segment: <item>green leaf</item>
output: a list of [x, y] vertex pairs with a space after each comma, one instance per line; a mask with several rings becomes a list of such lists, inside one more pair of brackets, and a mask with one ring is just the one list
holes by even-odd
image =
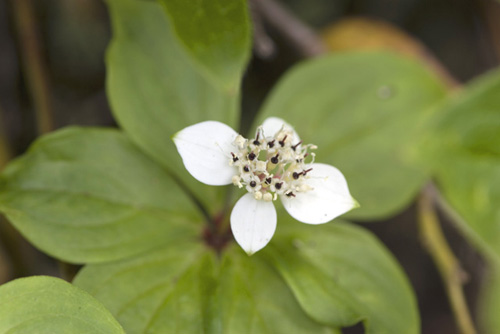
[[66, 261], [79, 263], [106, 261], [130, 256], [168, 243], [179, 238], [194, 238], [201, 229], [202, 216], [182, 190], [160, 166], [146, 156], [119, 130], [88, 128], [68, 128], [43, 137], [36, 142], [26, 154], [9, 165], [3, 173], [0, 191], [0, 209], [18, 229], [35, 245], [49, 254]]
[[430, 73], [416, 62], [388, 53], [377, 53], [367, 52], [330, 55], [300, 64], [288, 73], [271, 93], [258, 118], [258, 125], [268, 116], [281, 117], [293, 125], [305, 143], [315, 143], [318, 147], [316, 161], [331, 164], [339, 168], [346, 177], [353, 197], [357, 199], [361, 206], [348, 215], [356, 219], [371, 220], [387, 217], [396, 213], [409, 204], [421, 187], [426, 178], [426, 173], [414, 165], [408, 149], [413, 145], [412, 134], [423, 112], [444, 96], [445, 90], [442, 84]]
[[215, 196], [217, 188], [206, 186], [195, 180], [185, 169], [171, 138], [176, 133], [185, 127], [206, 120], [218, 120], [235, 128], [238, 123], [238, 104], [239, 100], [237, 91], [222, 91], [216, 87], [195, 69], [172, 32], [166, 15], [159, 4], [153, 2], [130, 0], [108, 0], [113, 29], [113, 39], [107, 55], [107, 89], [113, 113], [119, 124], [127, 133], [145, 152], [168, 168], [171, 173], [179, 177], [208, 209], [216, 212], [218, 208]]
[[22, 278], [0, 286], [0, 333], [19, 334], [49, 334], [60, 333], [83, 334], [93, 333], [112, 334], [121, 334], [125, 333], [118, 323], [100, 303], [85, 292], [58, 278], [40, 276], [36, 277]]
[[280, 233], [264, 251], [265, 256], [270, 260], [287, 282], [302, 307], [310, 317], [323, 324], [338, 327], [351, 325], [362, 319], [365, 326], [365, 333], [370, 334], [388, 333], [399, 334], [419, 333], [419, 318], [415, 298], [406, 277], [393, 257], [376, 238], [362, 229], [353, 225], [338, 222], [315, 226], [300, 224], [290, 218], [286, 221], [280, 217]]
[[229, 91], [236, 91], [239, 87], [240, 80], [250, 55], [251, 43], [251, 28], [247, 11], [248, 3], [244, 0], [199, 0], [195, 1], [173, 0], [160, 0], [169, 15], [172, 26], [177, 36], [195, 61], [209, 77]]
[[[220, 283], [224, 314], [223, 321], [227, 333], [302, 333], [341, 333], [335, 329], [316, 323], [308, 317], [300, 307], [290, 290], [272, 267], [258, 256], [247, 257], [237, 245], [223, 264], [220, 277]], [[243, 304], [241, 300], [247, 301]]]
[[327, 328], [314, 322], [305, 315], [284, 283], [272, 268], [256, 256], [250, 258], [237, 247], [233, 247], [220, 259], [210, 252], [206, 252], [200, 245], [192, 243], [178, 243], [173, 247], [153, 252], [143, 256], [110, 264], [88, 265], [82, 269], [75, 280], [75, 284], [88, 291], [107, 306], [124, 327], [128, 334], [150, 333], [203, 333], [212, 334], [230, 333], [267, 334], [292, 333], [296, 334], [321, 333], [340, 333], [333, 329]]
[[486, 255], [500, 263], [500, 193], [500, 71], [496, 71], [476, 81], [435, 112], [426, 131], [421, 135], [424, 139], [421, 149], [422, 160], [433, 170], [438, 185], [445, 198], [458, 215], [457, 222], [465, 233]]
[[486, 275], [485, 283], [482, 287], [479, 302], [479, 308], [478, 317], [480, 321], [481, 328], [480, 332], [486, 334], [495, 334], [500, 332], [500, 317], [498, 316], [500, 313], [500, 267], [496, 266], [493, 266]]
[[150, 332], [172, 332], [174, 328], [183, 333], [328, 333], [335, 328], [352, 325], [364, 320], [368, 334], [389, 333], [419, 333], [419, 320], [415, 299], [404, 275], [393, 258], [374, 237], [363, 230], [348, 224], [338, 223], [312, 227], [289, 221], [282, 224], [272, 243], [263, 251], [251, 257], [246, 256], [238, 246], [230, 246], [219, 259], [197, 244], [180, 242], [168, 248], [135, 258], [108, 264], [87, 265], [77, 276], [75, 284], [89, 292], [104, 304], [120, 322], [129, 334]]

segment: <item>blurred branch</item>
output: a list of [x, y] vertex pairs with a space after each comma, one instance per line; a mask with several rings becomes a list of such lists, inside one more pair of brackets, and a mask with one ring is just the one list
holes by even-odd
[[31, 0], [11, 0], [22, 55], [23, 65], [23, 70], [26, 77], [33, 100], [36, 113], [38, 130], [39, 134], [49, 133], [53, 128], [52, 104], [48, 80], [48, 75], [45, 69], [37, 32], [36, 21]]
[[251, 3], [252, 8], [263, 21], [281, 35], [304, 57], [312, 57], [317, 56], [326, 52], [326, 48], [321, 40], [313, 30], [298, 19], [289, 11], [277, 2], [274, 0], [252, 0]]
[[437, 191], [432, 184], [428, 184], [422, 192], [418, 201], [419, 224], [420, 234], [424, 244], [432, 258], [443, 280], [456, 322], [461, 334], [477, 334], [463, 293], [462, 286], [467, 276], [465, 272], [461, 268], [460, 264], [454, 255], [447, 242], [439, 223], [439, 220], [435, 211], [434, 204], [436, 201]]
[[276, 53], [276, 46], [273, 40], [268, 36], [263, 23], [261, 15], [259, 11], [256, 7], [255, 2], [252, 1], [249, 3], [252, 20], [253, 32], [254, 51], [257, 55], [259, 57], [263, 59], [268, 59], [273, 57]]

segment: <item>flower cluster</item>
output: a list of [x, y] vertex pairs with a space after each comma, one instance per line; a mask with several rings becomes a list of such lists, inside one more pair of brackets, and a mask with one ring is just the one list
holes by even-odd
[[301, 141], [296, 142], [293, 131], [283, 125], [281, 129], [271, 136], [266, 136], [262, 126], [257, 129], [256, 137], [250, 140], [238, 135], [233, 144], [238, 149], [236, 153], [232, 152], [228, 165], [237, 167], [237, 173], [232, 178], [232, 183], [241, 188], [245, 186], [246, 190], [254, 195], [255, 200], [273, 201], [277, 199], [279, 194], [289, 197], [296, 197], [296, 193], [309, 191], [313, 188], [306, 183], [312, 168], [307, 168], [305, 160], [310, 156], [312, 164], [315, 154], [308, 151], [315, 149], [316, 145], [302, 145]]
[[297, 220], [309, 224], [320, 224], [325, 223], [354, 208], [358, 205], [349, 192], [346, 180], [340, 171], [332, 166], [314, 162], [316, 145], [304, 145], [292, 127], [280, 118], [267, 118], [257, 130], [254, 138], [248, 140], [223, 123], [212, 121], [202, 122], [185, 128], [174, 136], [174, 141], [185, 166], [193, 177], [207, 185], [224, 185], [233, 184], [248, 191], [243, 195], [234, 206], [230, 218], [232, 231], [236, 241], [249, 255], [261, 249], [270, 241], [276, 229], [277, 217], [273, 202], [279, 197], [288, 213]]

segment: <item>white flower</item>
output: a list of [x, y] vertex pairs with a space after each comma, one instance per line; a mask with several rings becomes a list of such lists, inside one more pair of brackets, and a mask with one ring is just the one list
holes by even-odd
[[316, 149], [316, 145], [304, 145], [291, 126], [281, 119], [273, 117], [265, 120], [263, 124], [257, 129], [255, 138], [248, 140], [223, 123], [212, 121], [206, 121], [187, 127], [176, 134], [173, 139], [186, 168], [193, 177], [206, 184], [218, 186], [232, 184], [245, 189], [248, 193], [242, 196], [234, 206], [230, 218], [233, 235], [240, 246], [250, 255], [263, 248], [270, 240], [275, 232], [277, 220], [276, 211], [272, 202], [279, 197], [288, 213], [295, 219], [308, 224], [323, 224], [358, 206], [357, 202], [350, 195], [346, 180], [340, 171], [332, 166], [314, 162], [315, 154], [309, 151]]

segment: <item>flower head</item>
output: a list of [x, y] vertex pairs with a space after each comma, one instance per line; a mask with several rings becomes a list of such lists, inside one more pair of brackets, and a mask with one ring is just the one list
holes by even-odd
[[345, 178], [339, 170], [332, 166], [314, 162], [316, 145], [303, 143], [290, 125], [281, 119], [273, 117], [265, 120], [263, 124], [257, 128], [255, 138], [247, 139], [237, 133], [227, 125], [214, 121], [208, 121], [189, 126], [175, 135], [174, 140], [186, 168], [194, 178], [208, 185], [223, 185], [232, 184], [247, 191], [234, 206], [230, 217], [232, 232], [237, 242], [249, 255], [261, 249], [270, 241], [276, 229], [277, 217], [273, 202], [279, 198], [290, 215], [301, 222], [309, 224], [321, 224], [327, 222], [357, 206], [357, 202], [350, 195]]

